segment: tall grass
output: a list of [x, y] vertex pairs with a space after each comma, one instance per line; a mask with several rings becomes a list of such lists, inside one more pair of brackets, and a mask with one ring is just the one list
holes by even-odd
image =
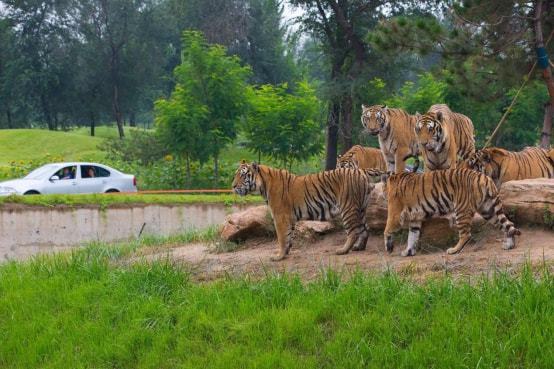
[[201, 285], [192, 283], [185, 268], [168, 260], [130, 264], [117, 262], [129, 251], [124, 248], [91, 246], [73, 254], [38, 258], [26, 263], [11, 262], [0, 266], [0, 367], [13, 368], [536, 368], [551, 368], [554, 361], [554, 279], [546, 271], [538, 279], [528, 267], [517, 278], [500, 273], [473, 283], [439, 279], [417, 284], [391, 273], [376, 276], [356, 274], [344, 282], [336, 272], [326, 270], [316, 282], [304, 283], [295, 276], [268, 276], [260, 281], [232, 279]]

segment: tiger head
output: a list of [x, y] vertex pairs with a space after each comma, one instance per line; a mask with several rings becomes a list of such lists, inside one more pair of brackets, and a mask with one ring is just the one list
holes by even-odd
[[416, 112], [416, 122], [415, 131], [419, 145], [428, 151], [435, 152], [439, 152], [441, 148], [443, 139], [443, 121], [444, 117], [442, 112], [429, 112], [422, 115]]
[[373, 135], [377, 135], [381, 132], [388, 126], [390, 118], [388, 112], [386, 105], [380, 105], [368, 106], [362, 105], [362, 112], [361, 119], [362, 125], [369, 134]]
[[504, 150], [496, 148], [486, 148], [477, 151], [471, 155], [468, 159], [465, 160], [465, 167], [479, 172], [493, 178], [498, 178], [500, 173], [500, 167], [499, 163], [503, 160], [502, 159], [506, 154]]
[[254, 161], [251, 165], [242, 160], [235, 174], [232, 184], [233, 191], [240, 196], [244, 196], [250, 193], [255, 193], [259, 192], [260, 187], [259, 168], [258, 164]]
[[355, 158], [354, 157], [354, 153], [350, 152], [344, 155], [339, 155], [337, 158], [336, 168], [339, 169], [339, 168], [352, 169], [359, 169], [359, 164]]

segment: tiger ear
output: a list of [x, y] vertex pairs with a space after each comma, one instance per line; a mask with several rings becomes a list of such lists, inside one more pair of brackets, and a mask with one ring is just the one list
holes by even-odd
[[364, 104], [361, 105], [362, 109], [362, 110], [366, 110], [369, 108]]
[[387, 105], [385, 104], [383, 105], [381, 105], [381, 109], [387, 109]]
[[439, 122], [442, 122], [443, 120], [443, 113], [440, 111], [439, 110], [436, 114], [436, 117]]
[[246, 160], [242, 159], [239, 164], [242, 165], [247, 164]]
[[251, 168], [256, 172], [260, 171], [259, 170], [259, 166], [258, 163], [254, 161], [253, 163], [252, 161]]
[[483, 159], [486, 163], [490, 163], [492, 160], [490, 155], [491, 154], [485, 151], [483, 151], [482, 154]]

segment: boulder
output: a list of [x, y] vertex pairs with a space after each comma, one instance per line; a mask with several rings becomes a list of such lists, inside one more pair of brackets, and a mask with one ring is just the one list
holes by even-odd
[[246, 210], [228, 215], [221, 229], [220, 235], [223, 240], [237, 242], [253, 237], [273, 235], [275, 233], [273, 220], [268, 207], [263, 205], [246, 209]]
[[533, 224], [547, 226], [551, 228], [554, 226], [554, 179], [539, 178], [541, 179], [533, 179], [505, 182], [500, 189], [500, 198], [502, 199], [504, 211], [511, 220], [515, 222], [516, 226], [522, 224]]
[[373, 231], [383, 231], [386, 225], [387, 215], [387, 202], [384, 195], [383, 190], [383, 183], [380, 182], [375, 184], [374, 190], [372, 192], [370, 196], [370, 204], [366, 211], [366, 215], [368, 227]]
[[301, 238], [305, 240], [314, 240], [318, 237], [325, 234], [330, 233], [338, 229], [338, 225], [332, 222], [324, 221], [298, 221], [295, 226], [295, 232], [294, 236], [297, 238]]

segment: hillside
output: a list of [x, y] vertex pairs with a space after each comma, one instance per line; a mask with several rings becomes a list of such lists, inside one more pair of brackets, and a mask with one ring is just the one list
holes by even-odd
[[70, 132], [53, 131], [38, 129], [15, 129], [11, 130], [0, 130], [0, 166], [6, 166], [13, 161], [29, 161], [42, 160], [46, 156], [68, 160], [100, 160], [103, 156], [102, 152], [98, 149], [98, 145], [102, 143], [103, 138], [97, 137], [92, 137], [85, 135], [81, 132], [76, 133]]

